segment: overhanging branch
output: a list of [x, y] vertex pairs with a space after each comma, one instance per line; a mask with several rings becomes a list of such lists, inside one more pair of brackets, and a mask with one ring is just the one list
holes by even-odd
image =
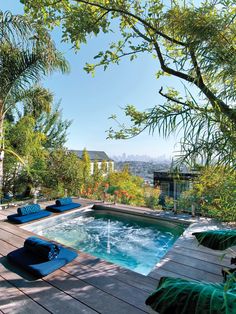
[[103, 10], [109, 11], [112, 12], [116, 12], [133, 18], [141, 23], [146, 27], [147, 27], [155, 33], [155, 34], [160, 36], [173, 43], [186, 47], [188, 45], [187, 44], [181, 41], [175, 39], [162, 32], [157, 29], [152, 25], [145, 20], [138, 16], [124, 9], [112, 7], [107, 7], [98, 3], [84, 0], [73, 0], [76, 1], [78, 3], [82, 3], [99, 8]]

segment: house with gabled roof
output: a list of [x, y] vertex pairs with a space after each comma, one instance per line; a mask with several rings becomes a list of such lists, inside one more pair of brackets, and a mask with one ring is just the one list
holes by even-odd
[[[94, 164], [94, 163], [96, 160], [100, 169], [102, 165], [102, 162], [106, 162], [107, 168], [108, 170], [110, 166], [110, 168], [113, 172], [114, 170], [114, 160], [113, 160], [110, 158], [108, 156], [104, 151], [93, 151], [87, 150], [87, 152], [90, 158], [91, 164], [91, 174], [93, 174]], [[75, 153], [78, 157], [78, 158], [82, 159], [83, 150], [68, 150], [71, 152]]]

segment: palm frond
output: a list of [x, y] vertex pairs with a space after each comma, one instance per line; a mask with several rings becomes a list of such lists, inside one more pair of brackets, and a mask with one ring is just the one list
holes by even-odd
[[11, 43], [17, 43], [20, 41], [24, 41], [28, 39], [31, 34], [32, 36], [33, 29], [32, 25], [25, 16], [19, 15], [14, 15], [9, 11], [5, 11], [7, 12], [0, 11], [0, 44], [4, 41]]

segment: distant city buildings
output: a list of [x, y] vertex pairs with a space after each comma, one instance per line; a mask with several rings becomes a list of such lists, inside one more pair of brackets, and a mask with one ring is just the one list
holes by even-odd
[[[87, 151], [88, 154], [90, 158], [91, 166], [91, 174], [93, 174], [94, 170], [94, 165], [95, 161], [97, 162], [99, 170], [100, 169], [101, 169], [103, 163], [107, 164], [106, 165], [107, 173], [109, 169], [112, 171], [114, 171], [114, 161], [108, 157], [108, 155], [103, 151]], [[83, 150], [68, 150], [71, 152], [75, 153], [78, 157], [78, 158], [82, 159]]]

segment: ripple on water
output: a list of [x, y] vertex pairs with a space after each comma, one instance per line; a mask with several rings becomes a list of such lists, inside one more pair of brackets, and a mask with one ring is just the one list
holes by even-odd
[[41, 230], [41, 235], [57, 241], [64, 244], [101, 258], [130, 269], [146, 275], [150, 272], [155, 265], [164, 255], [181, 233], [179, 233], [173, 224], [173, 228], [159, 222], [155, 224], [151, 223], [143, 222], [139, 219], [129, 219], [117, 216], [114, 218], [99, 214], [97, 218], [94, 214], [91, 216], [80, 216], [56, 225], [47, 229]]

